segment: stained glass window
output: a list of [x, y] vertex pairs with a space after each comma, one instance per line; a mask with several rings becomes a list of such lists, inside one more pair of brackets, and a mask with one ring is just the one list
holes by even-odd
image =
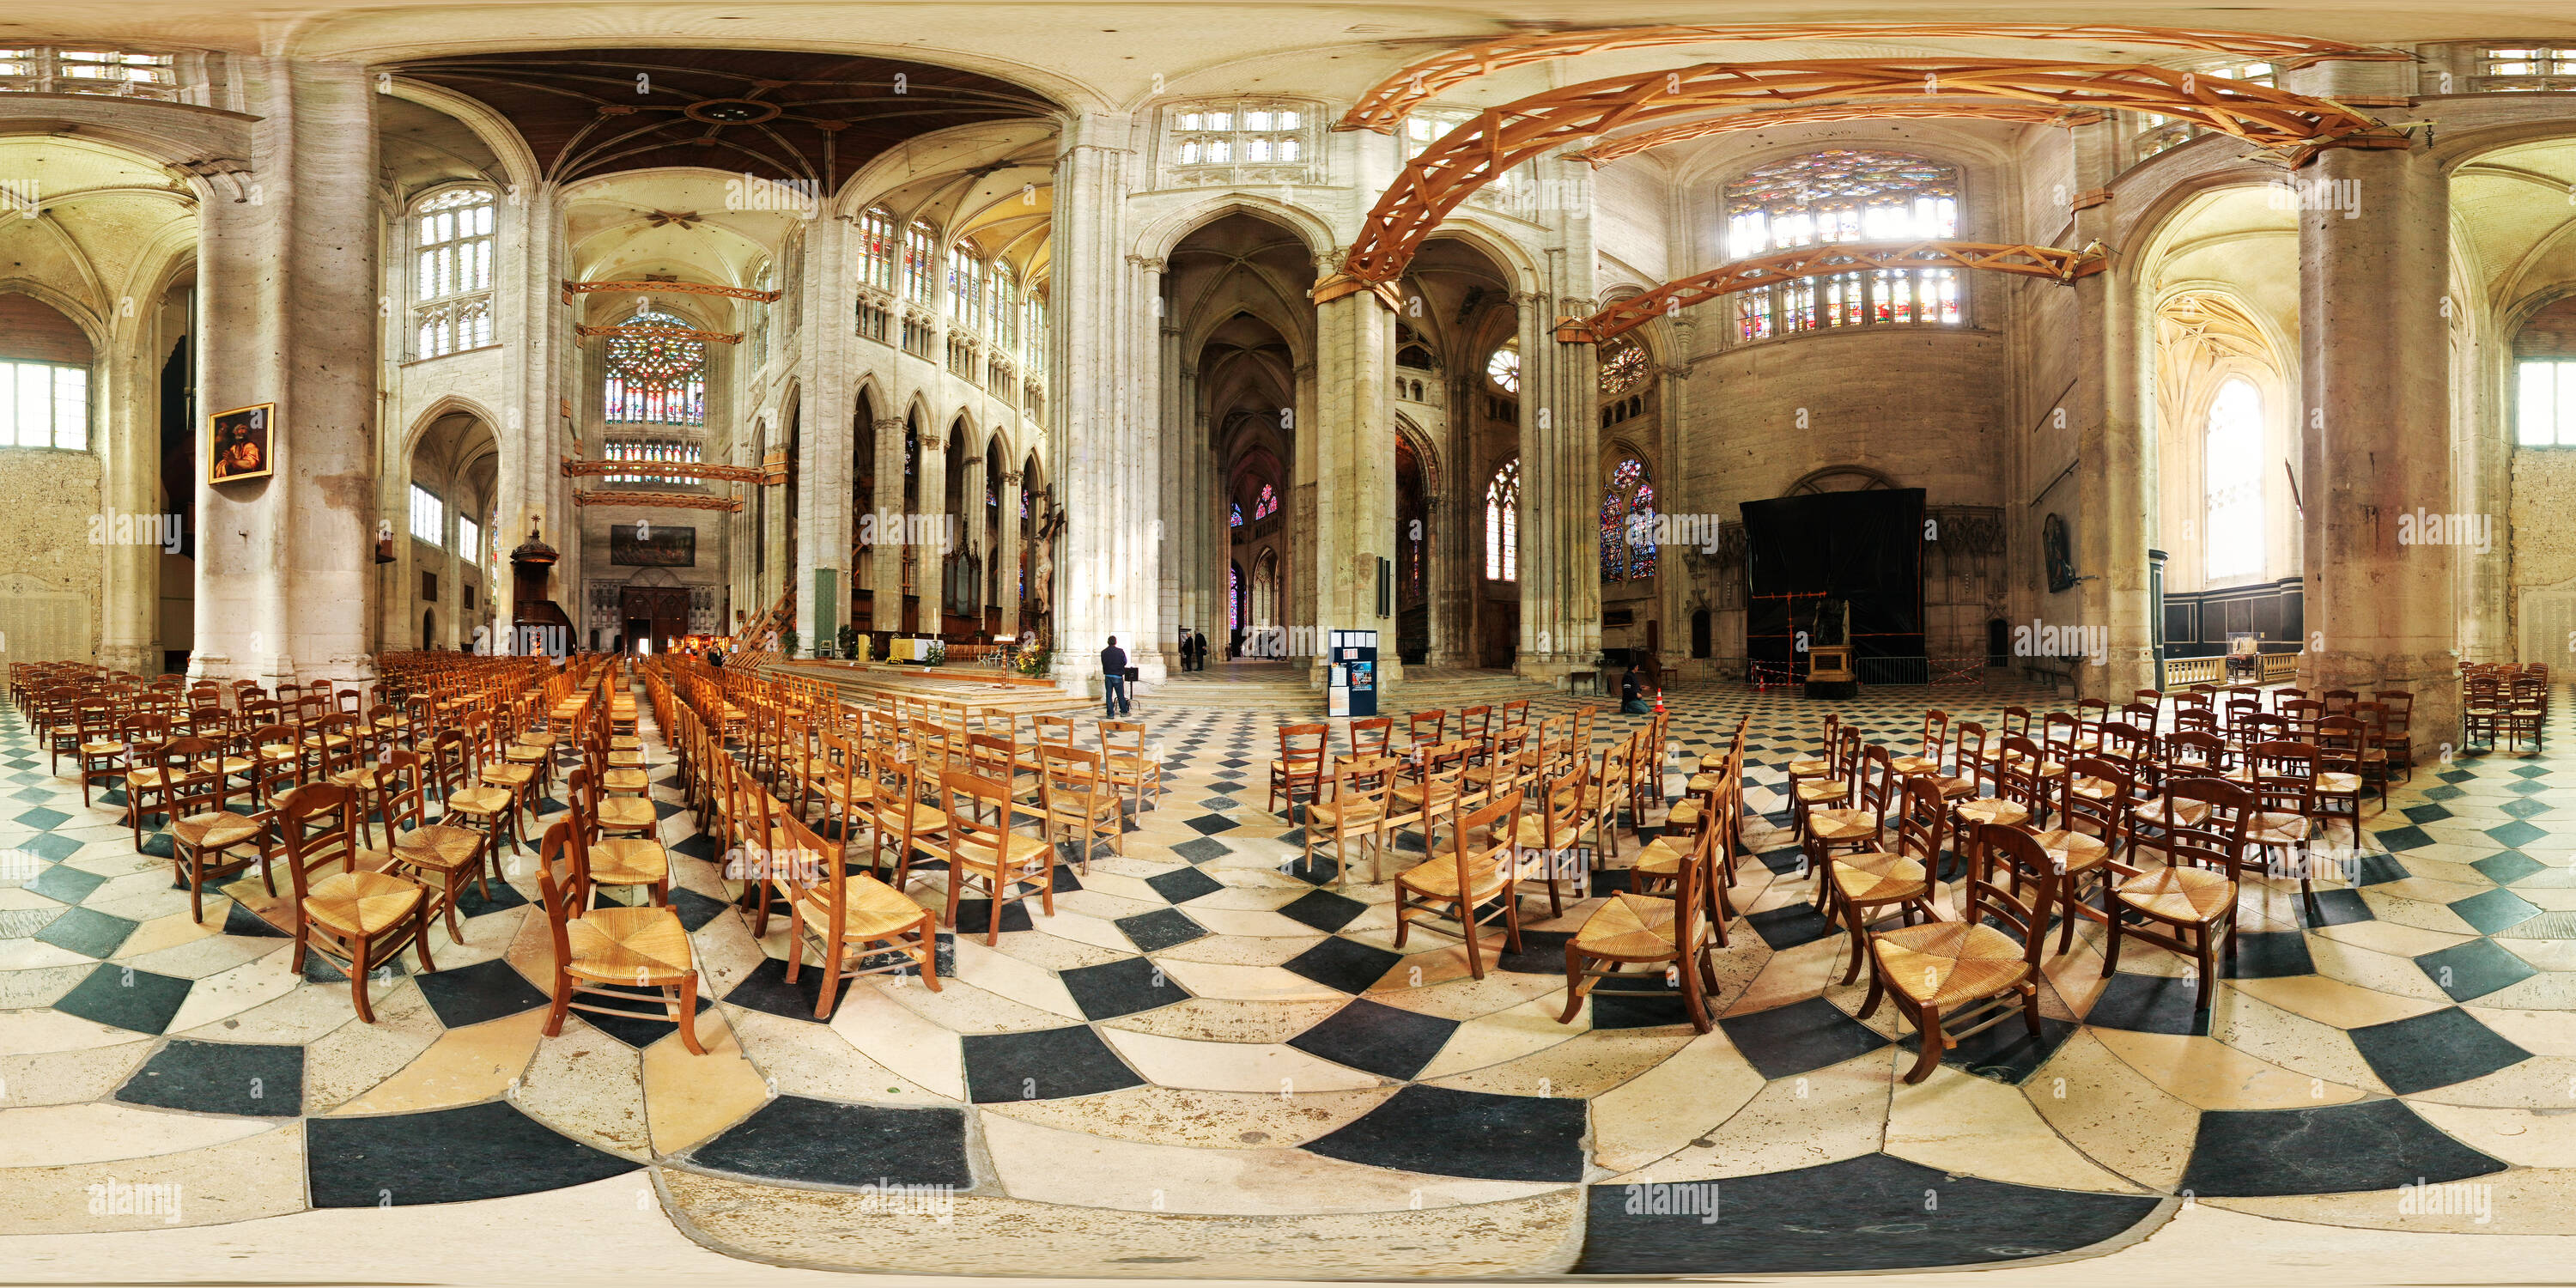
[[1231, 506], [1230, 527], [1241, 528], [1245, 521], [1241, 505], [1239, 503]]
[[993, 340], [1003, 352], [1016, 352], [1018, 347], [1020, 323], [1016, 281], [1008, 265], [997, 261], [991, 267], [988, 316]]
[[1229, 612], [1228, 621], [1229, 629], [1240, 629], [1242, 602], [1241, 571], [1239, 565], [1229, 565]]
[[1277, 511], [1278, 503], [1273, 487], [1265, 483], [1259, 493], [1251, 518], [1256, 521], [1266, 518]]
[[1518, 462], [1515, 458], [1499, 468], [1489, 483], [1485, 509], [1485, 575], [1488, 580], [1516, 581], [1517, 506], [1519, 497]]
[[[1955, 166], [1907, 154], [1861, 150], [1828, 150], [1790, 158], [1749, 171], [1726, 185], [1729, 255], [1739, 259], [1815, 244], [1933, 240], [1957, 235], [1959, 174]], [[1809, 330], [1876, 324], [1958, 324], [1961, 319], [1957, 270], [1898, 270], [1847, 273], [1782, 283], [1740, 294], [1736, 307], [1739, 338], [1756, 339]]]
[[1495, 385], [1507, 393], [1516, 393], [1519, 387], [1520, 369], [1520, 356], [1515, 339], [1505, 343], [1492, 354], [1486, 366], [1486, 374]]
[[1020, 496], [1019, 507], [1020, 517], [1025, 520], [1030, 517], [1030, 502], [1028, 494], [1024, 491]]
[[487, 188], [450, 188], [426, 198], [413, 209], [416, 244], [416, 357], [428, 358], [493, 344], [490, 298], [495, 241], [495, 193]]
[[1606, 484], [1600, 511], [1601, 526], [1599, 552], [1602, 580], [1611, 583], [1653, 576], [1656, 560], [1654, 495], [1650, 477], [1642, 461], [1630, 456], [1616, 463]]
[[896, 252], [894, 222], [891, 212], [882, 207], [873, 207], [864, 212], [859, 222], [862, 258], [861, 283], [891, 293], [895, 288], [894, 271]]
[[980, 331], [983, 326], [984, 283], [985, 265], [970, 243], [960, 241], [949, 249], [948, 312], [952, 321], [967, 328]]
[[2262, 400], [2254, 385], [2240, 377], [2223, 382], [2208, 411], [2204, 461], [2207, 528], [2204, 550], [2205, 576], [2212, 581], [2261, 573], [2265, 554], [2262, 482]]
[[903, 293], [906, 299], [925, 306], [931, 303], [937, 262], [936, 235], [928, 223], [917, 221], [905, 232], [903, 248]]
[[1644, 350], [1632, 340], [1621, 338], [1604, 350], [1598, 364], [1599, 388], [1603, 394], [1619, 394], [1635, 386], [1645, 378], [1647, 362]]
[[675, 315], [647, 310], [628, 319], [626, 326], [658, 329], [659, 333], [615, 335], [609, 338], [605, 398], [606, 418], [612, 422], [698, 425], [704, 423], [705, 343], [685, 333], [690, 325]]

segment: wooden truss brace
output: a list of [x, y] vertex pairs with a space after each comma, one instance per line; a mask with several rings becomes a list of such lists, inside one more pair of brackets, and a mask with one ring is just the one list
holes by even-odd
[[564, 477], [597, 476], [633, 473], [649, 473], [662, 477], [689, 478], [705, 481], [727, 481], [760, 483], [772, 481], [764, 470], [756, 467], [712, 464], [614, 460], [585, 460], [566, 457], [561, 459], [561, 471]]
[[1614, 304], [1584, 319], [1561, 318], [1554, 337], [1562, 343], [1601, 343], [1653, 320], [1730, 294], [1794, 279], [1867, 269], [1944, 268], [1980, 269], [2045, 278], [2064, 284], [2107, 268], [2107, 256], [2098, 242], [2078, 250], [2029, 245], [1952, 241], [1924, 241], [1905, 243], [1827, 243], [1740, 261], [1665, 284]]
[[1994, 120], [2068, 127], [2095, 124], [2105, 119], [2099, 112], [2010, 103], [1911, 103], [1820, 104], [1806, 107], [1749, 111], [1676, 124], [1607, 139], [1569, 157], [1598, 167], [1613, 160], [1679, 142], [1719, 134], [1810, 123], [1874, 119], [1926, 118]]
[[568, 304], [575, 295], [603, 292], [622, 292], [707, 295], [764, 302], [774, 302], [781, 298], [781, 291], [726, 286], [706, 283], [667, 281], [567, 281], [562, 282], [564, 300]]
[[1318, 283], [1309, 296], [1320, 304], [1400, 277], [1424, 237], [1471, 194], [1524, 160], [1625, 127], [1659, 124], [1725, 106], [1856, 100], [1995, 99], [2156, 114], [2191, 121], [2275, 151], [2296, 165], [2327, 145], [2403, 149], [2408, 137], [2351, 107], [2266, 86], [2146, 65], [1938, 59], [1869, 59], [1741, 64], [1719, 63], [1624, 75], [1552, 89], [1482, 112], [1440, 138], [1411, 160], [1370, 211], [1339, 272]]
[[575, 503], [581, 505], [621, 505], [738, 512], [743, 508], [743, 501], [737, 497], [658, 492], [612, 490], [587, 490], [574, 492]]
[[2075, 25], [2025, 23], [1959, 24], [1834, 23], [1659, 26], [1518, 33], [1432, 54], [1405, 65], [1362, 97], [1334, 127], [1391, 133], [1414, 105], [1490, 73], [1541, 62], [1599, 52], [1732, 41], [1955, 39], [2025, 39], [2080, 41], [2113, 48], [2141, 45], [2192, 49], [2264, 60], [2289, 69], [2324, 60], [2403, 61], [2413, 56], [2404, 52], [2300, 37], [2253, 33], [2099, 24]]
[[577, 335], [584, 337], [609, 336], [672, 336], [728, 344], [739, 344], [743, 337], [741, 333], [720, 333], [689, 328], [646, 324], [628, 324], [608, 327], [581, 325], [576, 327]]

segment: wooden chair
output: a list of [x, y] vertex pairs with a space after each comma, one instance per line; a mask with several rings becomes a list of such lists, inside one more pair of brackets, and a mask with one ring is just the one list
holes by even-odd
[[[1721, 783], [1709, 783], [1696, 803], [1700, 807], [1693, 815], [1686, 832], [1677, 834], [1671, 827], [1643, 845], [1629, 869], [1629, 890], [1640, 895], [1661, 895], [1677, 886], [1680, 869], [1687, 863], [1713, 864], [1732, 857], [1725, 841], [1734, 827], [1734, 809]], [[1728, 946], [1726, 924], [1735, 913], [1715, 867], [1704, 867], [1711, 877], [1701, 883], [1707, 915], [1718, 947]], [[1718, 772], [1703, 771], [1703, 779], [1725, 772], [1723, 764]], [[1741, 753], [1729, 753], [1729, 764]]]
[[[1010, 824], [1011, 793], [1006, 783], [951, 770], [941, 780], [948, 802], [940, 834], [945, 838], [949, 862], [946, 924], [955, 926], [961, 898], [965, 890], [980, 890], [990, 902], [986, 937], [988, 946], [996, 943], [1007, 903], [1028, 896], [1018, 887], [1033, 886], [1041, 897], [1046, 917], [1054, 917], [1053, 872], [1058, 856], [1051, 839], [1019, 835]], [[995, 809], [999, 824], [986, 824], [975, 821], [980, 809]], [[926, 947], [930, 929], [921, 932]]]
[[1346, 758], [1336, 767], [1328, 797], [1309, 804], [1303, 834], [1303, 866], [1311, 874], [1317, 831], [1329, 829], [1337, 868], [1335, 886], [1346, 886], [1349, 867], [1345, 843], [1356, 834], [1366, 844], [1372, 861], [1371, 885], [1383, 881], [1383, 862], [1389, 795], [1394, 787], [1398, 761], [1392, 756]]
[[1893, 910], [1906, 924], [1938, 918], [1933, 895], [1949, 814], [1931, 777], [1919, 774], [1904, 780], [1897, 810], [1896, 845], [1891, 851], [1877, 846], [1824, 861], [1821, 884], [1828, 893], [1828, 920], [1841, 919], [1851, 938], [1852, 958], [1841, 983], [1848, 986], [1858, 978], [1868, 955], [1868, 928]]
[[2319, 811], [2316, 797], [2318, 752], [2312, 744], [2276, 739], [2257, 744], [2249, 751], [2248, 766], [2251, 770], [2254, 813], [2246, 828], [2246, 840], [2259, 853], [2266, 876], [2297, 874], [2303, 898], [2312, 914], [2318, 910], [2313, 896], [2312, 843]]
[[165, 715], [135, 714], [116, 721], [112, 704], [83, 704], [77, 711], [80, 725], [76, 759], [85, 809], [91, 804], [91, 788], [96, 781], [115, 782], [141, 763], [131, 758], [134, 752], [169, 740], [171, 721]]
[[[1481, 980], [1485, 973], [1485, 949], [1480, 928], [1497, 920], [1503, 923], [1507, 951], [1523, 952], [1517, 899], [1512, 892], [1515, 877], [1513, 847], [1525, 794], [1517, 790], [1462, 817], [1452, 829], [1449, 854], [1434, 854], [1395, 878], [1396, 949], [1401, 952], [1415, 923], [1439, 933], [1454, 933], [1463, 941], [1472, 977]], [[1453, 931], [1439, 924], [1445, 921], [1457, 928]]]
[[[839, 849], [790, 814], [777, 816], [783, 839], [764, 877], [786, 904], [791, 921], [787, 980], [796, 982], [809, 944], [816, 952], [822, 975], [815, 1017], [827, 1020], [835, 1009], [841, 980], [917, 968], [930, 991], [942, 991], [935, 960], [939, 916], [870, 874], [850, 874]], [[903, 959], [870, 966], [864, 963], [890, 952]], [[766, 902], [755, 924], [755, 934], [765, 933]]]
[[2411, 719], [2413, 700], [2411, 692], [2400, 690], [2375, 690], [2372, 694], [2373, 701], [2385, 707], [2384, 728], [2374, 736], [2374, 743], [2385, 752], [2391, 770], [2403, 770], [2404, 778], [2400, 781], [2410, 781], [2414, 764], [2411, 739]]
[[405, 875], [421, 882], [431, 894], [427, 917], [445, 919], [453, 942], [464, 944], [459, 915], [460, 898], [469, 881], [480, 882], [482, 898], [490, 899], [487, 857], [491, 840], [488, 833], [473, 828], [426, 820], [426, 793], [428, 777], [423, 759], [415, 752], [396, 748], [376, 768], [375, 794], [383, 810], [387, 834], [385, 852]]
[[1515, 842], [1519, 852], [1513, 898], [1519, 899], [1530, 857], [1538, 856], [1549, 900], [1551, 918], [1563, 915], [1563, 896], [1558, 883], [1561, 875], [1570, 875], [1576, 881], [1578, 901], [1588, 892], [1591, 862], [1581, 859], [1578, 848], [1589, 790], [1590, 761], [1578, 758], [1571, 773], [1554, 779], [1540, 779], [1536, 808], [1523, 808], [1517, 815]]
[[1145, 738], [1146, 728], [1141, 722], [1119, 721], [1101, 721], [1097, 726], [1104, 768], [1118, 787], [1130, 793], [1135, 812], [1142, 814], [1149, 794], [1158, 801], [1163, 789], [1161, 760], [1151, 753]]
[[262, 817], [272, 832], [264, 847], [284, 851], [293, 896], [295, 949], [288, 970], [301, 973], [309, 953], [318, 952], [347, 972], [355, 1011], [362, 1021], [374, 1023], [369, 997], [369, 976], [378, 964], [390, 961], [407, 938], [414, 944], [423, 972], [435, 971], [427, 937], [426, 892], [419, 884], [393, 873], [357, 867], [358, 850], [351, 825], [352, 797], [348, 788], [328, 782], [297, 786]]
[[[569, 1010], [674, 1023], [686, 1050], [695, 1055], [707, 1054], [693, 1026], [699, 988], [692, 944], [676, 912], [662, 905], [584, 909], [574, 820], [565, 817], [548, 827], [539, 846], [539, 886], [552, 944], [552, 1003], [543, 1032], [556, 1037]], [[654, 990], [660, 1005], [646, 1011], [642, 989]], [[599, 997], [621, 1005], [575, 1000], [577, 995]]]
[[1412, 713], [1408, 716], [1408, 745], [1417, 747], [1446, 741], [1447, 712], [1445, 708], [1435, 710]]
[[164, 808], [169, 815], [173, 863], [190, 892], [193, 922], [204, 924], [202, 897], [208, 883], [243, 872], [256, 863], [269, 894], [276, 895], [271, 854], [261, 843], [266, 833], [264, 818], [236, 813], [229, 807], [233, 786], [221, 763], [221, 748], [211, 739], [181, 736], [151, 750]]
[[1492, 731], [1493, 708], [1489, 705], [1464, 706], [1458, 713], [1459, 737], [1485, 741]]
[[1279, 726], [1280, 754], [1269, 765], [1269, 811], [1281, 812], [1283, 800], [1292, 816], [1301, 801], [1312, 801], [1322, 789], [1326, 768], [1330, 726], [1324, 723], [1298, 723]]
[[[2214, 991], [2218, 943], [2223, 941], [2229, 962], [2235, 959], [2238, 893], [2251, 821], [2256, 813], [2255, 794], [2242, 785], [2216, 778], [2183, 778], [2166, 784], [2165, 866], [2146, 871], [2115, 864], [2120, 879], [2111, 892], [2116, 912], [2109, 918], [2102, 973], [2106, 978], [2116, 972], [2123, 939], [2137, 939], [2193, 959], [2198, 967], [2196, 1009], [2210, 1008]], [[2185, 804], [2198, 804], [2198, 823], [2191, 822]]]
[[[2356, 715], [2332, 715], [2319, 718], [2316, 730], [2318, 756], [2315, 792], [2321, 821], [2340, 814], [2350, 820], [2355, 848], [2361, 844], [2359, 821], [2362, 794], [2375, 788], [2384, 813], [2389, 772], [2386, 751], [2374, 743], [2367, 721]], [[2379, 712], [2378, 704], [2355, 704], [2349, 709]]]
[[2018, 829], [1988, 823], [1974, 848], [1983, 857], [1968, 874], [1966, 908], [1962, 918], [1901, 927], [1871, 936], [1871, 987], [1858, 1016], [1866, 1020], [1886, 996], [1918, 1031], [1921, 1051], [1903, 1081], [1919, 1085], [1937, 1068], [1946, 1049], [2010, 1017], [2016, 1004], [2032, 1037], [2042, 1034], [2038, 1004], [2039, 959], [2053, 906], [2057, 877], [2035, 839]]
[[1675, 895], [1667, 900], [1624, 890], [1612, 893], [1566, 944], [1567, 1002], [1559, 1023], [1571, 1023], [1599, 979], [1630, 965], [1665, 966], [1680, 988], [1687, 1016], [1696, 1030], [1706, 1034], [1714, 1026], [1708, 996], [1719, 988], [1711, 954], [1711, 933], [1701, 886], [1711, 878], [1705, 860], [1682, 864], [1675, 874]]
[[1594, 850], [1609, 859], [1618, 857], [1618, 811], [1621, 800], [1632, 788], [1628, 768], [1634, 737], [1613, 740], [1601, 750], [1597, 769], [1591, 777], [1583, 802], [1584, 823], [1591, 832]]
[[1078, 864], [1084, 876], [1089, 874], [1088, 862], [1097, 838], [1110, 837], [1116, 852], [1123, 855], [1124, 820], [1121, 801], [1103, 770], [1100, 753], [1086, 749], [1048, 745], [1041, 748], [1040, 810], [1043, 836], [1052, 845], [1060, 833], [1080, 845]]
[[1437, 828], [1445, 821], [1453, 822], [1470, 790], [1465, 777], [1469, 769], [1470, 743], [1461, 740], [1409, 749], [1403, 759], [1411, 764], [1410, 779], [1401, 775], [1388, 794], [1382, 832], [1390, 846], [1406, 827], [1418, 831], [1424, 853], [1437, 853]]
[[1803, 847], [1808, 835], [1810, 817], [1815, 811], [1844, 808], [1850, 804], [1854, 793], [1853, 781], [1859, 772], [1861, 739], [1857, 728], [1841, 729], [1828, 748], [1827, 772], [1821, 776], [1801, 779], [1795, 776], [1801, 765], [1793, 760], [1791, 773], [1792, 833]]
[[658, 836], [605, 836], [595, 817], [602, 800], [586, 766], [574, 770], [566, 790], [577, 826], [573, 840], [582, 847], [585, 904], [589, 893], [601, 887], [641, 888], [653, 904], [669, 905], [672, 880], [670, 857]]
[[1529, 699], [1511, 699], [1501, 704], [1500, 713], [1501, 727], [1506, 730], [1513, 730], [1525, 727], [1528, 722]]
[[1392, 755], [1391, 740], [1394, 722], [1392, 717], [1380, 716], [1354, 719], [1350, 722], [1349, 730], [1352, 747], [1351, 757], [1379, 757]]
[[2134, 773], [2127, 763], [2100, 756], [2084, 756], [2069, 762], [2059, 827], [2037, 834], [2036, 839], [2058, 874], [2063, 927], [2057, 952], [2069, 951], [2077, 918], [2106, 922], [2109, 912], [2095, 909], [2087, 900], [2094, 892], [2107, 892], [2113, 870], [2109, 862], [2129, 842], [2127, 824], [2134, 805]]
[[[1809, 810], [1801, 847], [1807, 874], [1816, 880], [1816, 907], [1831, 913], [1831, 889], [1826, 867], [1836, 854], [1845, 850], [1867, 852], [1882, 849], [1886, 813], [1893, 796], [1894, 777], [1891, 758], [1884, 747], [1873, 743], [1867, 748], [1856, 774], [1856, 791], [1851, 806]], [[1857, 730], [1846, 730], [1846, 736], [1857, 737]]]

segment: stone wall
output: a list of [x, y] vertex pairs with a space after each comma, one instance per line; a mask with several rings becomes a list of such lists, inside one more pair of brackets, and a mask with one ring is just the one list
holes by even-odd
[[0, 510], [0, 607], [0, 661], [90, 660], [101, 635], [103, 547], [93, 542], [93, 520], [100, 516], [102, 500], [102, 464], [95, 453], [44, 449], [0, 450], [0, 496], [10, 499]]

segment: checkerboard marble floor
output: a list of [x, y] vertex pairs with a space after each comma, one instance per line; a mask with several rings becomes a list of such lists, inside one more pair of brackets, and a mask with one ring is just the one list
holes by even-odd
[[[2576, 1197], [2576, 826], [2563, 703], [2545, 752], [2453, 755], [2368, 806], [2350, 879], [2323, 882], [2313, 923], [2289, 883], [2245, 889], [2242, 945], [2208, 1010], [2196, 1011], [2186, 962], [2137, 949], [2105, 980], [2092, 924], [2047, 969], [2042, 1037], [2009, 1023], [1969, 1041], [1918, 1087], [1897, 1080], [1915, 1057], [1890, 1008], [1856, 1019], [1863, 989], [1838, 987], [1847, 941], [1816, 918], [1785, 833], [1784, 765], [1816, 747], [1826, 704], [1716, 685], [1668, 693], [1684, 768], [1749, 714], [1751, 840], [1713, 1034], [1695, 1035], [1658, 977], [1600, 991], [1563, 1025], [1563, 944], [1593, 903], [1530, 919], [1525, 950], [1473, 981], [1454, 939], [1392, 940], [1391, 887], [1304, 863], [1296, 824], [1263, 808], [1273, 718], [1140, 701], [1167, 763], [1167, 793], [1083, 871], [1060, 871], [1054, 915], [1013, 903], [987, 948], [988, 904], [970, 900], [942, 945], [943, 992], [900, 978], [857, 984], [828, 1022], [813, 1018], [816, 973], [785, 981], [783, 922], [757, 941], [663, 768], [655, 788], [706, 984], [696, 1057], [663, 1024], [575, 1017], [543, 1039], [548, 942], [525, 855], [488, 900], [468, 899], [462, 944], [433, 929], [434, 974], [405, 955], [375, 989], [377, 1024], [359, 1024], [329, 967], [289, 973], [283, 910], [251, 875], [192, 920], [159, 835], [136, 850], [113, 792], [86, 807], [12, 712], [0, 724], [0, 875], [0, 1231], [28, 1235], [160, 1230], [359, 1209], [579, 1195], [582, 1211], [649, 1209], [715, 1252], [777, 1264], [930, 1273], [1240, 1276], [1773, 1273], [1978, 1267], [2109, 1256], [2204, 1209], [2335, 1229], [2493, 1236], [2557, 1233]], [[1880, 689], [1832, 708], [1893, 747], [1911, 748], [1927, 704], [1991, 723], [2003, 704], [2057, 705], [2030, 689]], [[113, 1199], [143, 1185], [175, 1186], [167, 1214]], [[945, 873], [930, 865], [910, 893], [938, 907]], [[1636, 726], [1604, 707], [1601, 738]]]

